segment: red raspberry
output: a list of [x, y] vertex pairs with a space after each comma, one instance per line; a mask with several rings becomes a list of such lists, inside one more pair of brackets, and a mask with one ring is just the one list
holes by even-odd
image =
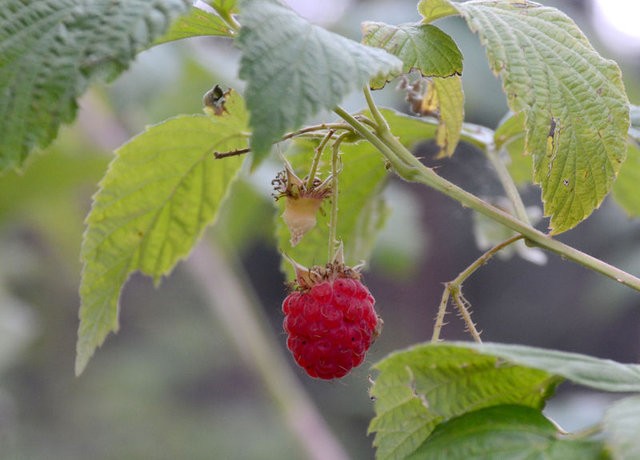
[[300, 287], [285, 298], [282, 307], [285, 315], [284, 328], [288, 335], [287, 345], [293, 355], [295, 360], [312, 378], [330, 379], [343, 377], [353, 368], [361, 364], [367, 351], [379, 333], [382, 322], [377, 316], [374, 308], [375, 300], [369, 291], [361, 282], [357, 271], [341, 266], [338, 271], [332, 264], [328, 264], [327, 268], [315, 269], [314, 276], [307, 277]]

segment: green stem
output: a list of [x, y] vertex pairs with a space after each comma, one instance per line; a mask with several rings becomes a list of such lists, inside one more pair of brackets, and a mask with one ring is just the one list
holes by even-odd
[[640, 291], [640, 279], [628, 273], [563, 243], [542, 232], [537, 230], [526, 223], [496, 207], [489, 204], [472, 194], [439, 176], [431, 169], [425, 166], [388, 131], [384, 130], [375, 134], [370, 131], [360, 122], [338, 106], [334, 111], [355, 129], [354, 130], [381, 152], [399, 176], [408, 181], [424, 184], [444, 194], [470, 208], [521, 234], [532, 244], [539, 246], [606, 276], [628, 287]]
[[339, 185], [338, 175], [340, 171], [338, 167], [339, 157], [339, 149], [342, 142], [351, 133], [344, 133], [338, 137], [332, 146], [332, 161], [331, 165], [332, 189], [332, 202], [329, 226], [328, 245], [328, 261], [332, 261], [335, 255], [337, 233], [338, 211]]
[[438, 310], [431, 340], [431, 342], [438, 342], [440, 339], [440, 335], [441, 331], [445, 324], [444, 321], [447, 312], [447, 308], [450, 295], [450, 291], [445, 284], [445, 287]]
[[335, 132], [332, 128], [325, 136], [320, 143], [316, 148], [306, 185], [307, 191], [310, 191], [313, 187], [314, 180], [316, 176], [317, 170], [322, 153], [326, 145], [330, 140]]
[[456, 287], [447, 287], [451, 292], [452, 297], [461, 317], [465, 324], [468, 332], [469, 332], [476, 343], [483, 343], [480, 337], [480, 333], [477, 329], [471, 317], [470, 306], [469, 302], [463, 297], [461, 290], [461, 286]]
[[473, 273], [490, 260], [493, 256], [506, 247], [523, 238], [523, 235], [516, 235], [498, 244], [487, 251], [483, 254], [452, 280], [446, 283], [440, 303], [431, 341], [436, 342], [438, 341], [444, 322], [449, 297], [452, 296], [467, 326], [467, 328], [477, 342], [481, 342], [480, 337], [471, 318], [469, 310], [466, 307], [467, 303], [461, 293], [462, 285]]
[[515, 184], [511, 175], [507, 169], [505, 164], [499, 157], [498, 153], [495, 148], [495, 144], [492, 142], [485, 146], [485, 154], [492, 165], [504, 190], [514, 209], [515, 216], [525, 223], [530, 225], [530, 221], [520, 194]]
[[369, 86], [365, 85], [364, 88], [364, 93], [367, 104], [376, 123], [379, 131], [389, 131], [390, 129], [388, 124], [386, 120], [376, 105], [370, 90]]
[[493, 256], [506, 247], [523, 238], [522, 234], [511, 237], [488, 250], [472, 263], [453, 280], [450, 282], [457, 286], [461, 286], [463, 282], [482, 266], [486, 264]]

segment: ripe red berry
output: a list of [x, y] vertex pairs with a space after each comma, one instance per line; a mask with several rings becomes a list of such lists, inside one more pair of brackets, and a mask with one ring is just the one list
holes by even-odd
[[382, 322], [378, 317], [374, 309], [375, 300], [369, 291], [360, 280], [357, 271], [350, 269], [344, 270], [344, 265], [336, 272], [335, 267], [331, 263], [326, 268], [320, 269], [306, 279], [305, 283], [286, 297], [282, 306], [285, 315], [284, 328], [288, 336], [287, 345], [295, 360], [313, 378], [330, 379], [343, 377], [353, 368], [361, 364], [367, 351], [379, 333]]

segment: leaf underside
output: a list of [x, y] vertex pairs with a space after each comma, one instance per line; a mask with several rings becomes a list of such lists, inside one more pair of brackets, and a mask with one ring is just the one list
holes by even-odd
[[87, 2], [76, 0], [46, 0], [34, 2], [25, 2], [21, 0], [5, 0], [0, 11], [0, 172], [20, 167], [29, 153], [36, 147], [45, 147], [56, 137], [59, 126], [74, 119], [77, 108], [76, 100], [92, 82], [110, 80], [126, 69], [137, 53], [147, 47], [167, 30], [171, 22], [190, 6], [189, 0], [129, 0], [125, 2]]
[[233, 92], [226, 104], [227, 111], [221, 116], [209, 117], [202, 115], [176, 117], [149, 128], [116, 151], [116, 155], [100, 185], [87, 220], [87, 227], [82, 244], [81, 257], [84, 266], [80, 289], [81, 303], [76, 362], [76, 373], [80, 374], [97, 347], [101, 345], [108, 334], [118, 329], [118, 303], [121, 290], [129, 275], [138, 270], [158, 281], [170, 272], [177, 262], [186, 256], [199, 238], [206, 226], [212, 222], [241, 166], [242, 157], [232, 157], [217, 161], [212, 154], [216, 151], [229, 151], [246, 147], [248, 141], [242, 133], [246, 128], [246, 113], [240, 99]]
[[[592, 213], [610, 191], [627, 151], [626, 138], [629, 125], [629, 110], [620, 70], [614, 62], [601, 58], [572, 20], [556, 9], [526, 1], [516, 2], [473, 1], [462, 3], [449, 3], [442, 0], [421, 0], [420, 11], [430, 15], [432, 3], [436, 11], [452, 14], [451, 6], [463, 16], [471, 30], [477, 33], [485, 46], [491, 69], [502, 78], [509, 106], [515, 113], [524, 112], [526, 133], [525, 149], [533, 158], [534, 180], [541, 186], [545, 214], [550, 217], [550, 231], [557, 234], [572, 228]], [[425, 22], [434, 19], [426, 15]]]
[[640, 396], [636, 395], [619, 400], [608, 409], [604, 418], [604, 431], [606, 438], [606, 442], [615, 459], [633, 459], [640, 458], [640, 438], [638, 435], [638, 427], [640, 427]]
[[277, 0], [245, 0], [240, 3], [240, 21], [243, 26], [236, 41], [242, 52], [239, 76], [247, 82], [245, 97], [251, 114], [250, 122], [253, 132], [251, 143], [254, 165], [260, 162], [270, 151], [272, 143], [278, 140], [285, 132], [299, 128], [308, 118], [323, 109], [332, 110], [348, 93], [360, 89], [373, 77], [399, 71], [402, 64], [398, 59], [382, 50], [365, 46], [309, 23]]

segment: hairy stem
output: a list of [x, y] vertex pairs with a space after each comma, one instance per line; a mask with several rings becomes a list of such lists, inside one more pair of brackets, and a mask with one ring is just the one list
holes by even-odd
[[332, 198], [330, 219], [329, 224], [328, 247], [328, 262], [334, 259], [337, 240], [338, 207], [339, 189], [339, 181], [338, 176], [340, 172], [339, 163], [339, 150], [342, 142], [349, 133], [344, 133], [338, 137], [332, 146], [331, 179], [332, 177]]
[[389, 131], [390, 128], [386, 120], [382, 114], [379, 110], [373, 99], [369, 86], [365, 85], [364, 88], [364, 93], [367, 104], [370, 111], [377, 125], [379, 130], [385, 131]]
[[506, 247], [523, 238], [523, 235], [516, 235], [498, 244], [487, 251], [483, 254], [452, 280], [446, 283], [440, 303], [431, 341], [436, 342], [439, 340], [445, 317], [449, 298], [452, 297], [454, 302], [466, 324], [467, 328], [473, 337], [477, 342], [481, 342], [480, 335], [471, 319], [470, 313], [467, 307], [468, 303], [461, 293], [463, 283], [477, 270], [488, 262], [493, 256]]
[[289, 365], [272, 333], [264, 327], [269, 321], [261, 316], [256, 298], [251, 289], [238, 274], [237, 264], [229, 263], [233, 260], [211, 241], [203, 241], [195, 249], [187, 264], [189, 270], [205, 296], [211, 310], [225, 325], [242, 357], [251, 365], [280, 408], [292, 433], [296, 436], [305, 453], [305, 457], [314, 460], [332, 459], [347, 460], [349, 456], [333, 434], [318, 410], [293, 373]]
[[[353, 133], [353, 129], [349, 124], [341, 123], [323, 123], [323, 124], [308, 126], [298, 130], [287, 133], [280, 139], [276, 143], [313, 133], [320, 131], [329, 131], [346, 130]], [[249, 153], [251, 148], [243, 148], [225, 152], [213, 152], [214, 158], [219, 159]], [[327, 134], [322, 134], [323, 138]]]
[[318, 146], [315, 150], [313, 159], [306, 185], [307, 191], [312, 190], [313, 186], [321, 156], [327, 143], [329, 142], [336, 130], [330, 129]]
[[480, 333], [477, 329], [471, 317], [470, 304], [463, 296], [461, 290], [461, 285], [456, 287], [450, 287], [454, 303], [458, 311], [466, 326], [467, 331], [470, 333], [475, 342], [482, 343], [480, 336]]
[[374, 133], [343, 109], [338, 106], [334, 111], [355, 129], [354, 130], [379, 150], [400, 177], [408, 181], [424, 184], [442, 193], [459, 202], [464, 206], [472, 209], [515, 231], [527, 239], [529, 243], [546, 249], [563, 257], [604, 275], [628, 287], [640, 291], [640, 279], [626, 272], [565, 244], [534, 228], [528, 224], [479, 198], [436, 174], [432, 169], [425, 166], [389, 131], [380, 128], [378, 133]]
[[445, 324], [444, 320], [447, 312], [447, 308], [450, 295], [450, 291], [446, 285], [442, 295], [441, 302], [440, 302], [431, 340], [431, 342], [439, 342], [440, 338], [441, 331]]

